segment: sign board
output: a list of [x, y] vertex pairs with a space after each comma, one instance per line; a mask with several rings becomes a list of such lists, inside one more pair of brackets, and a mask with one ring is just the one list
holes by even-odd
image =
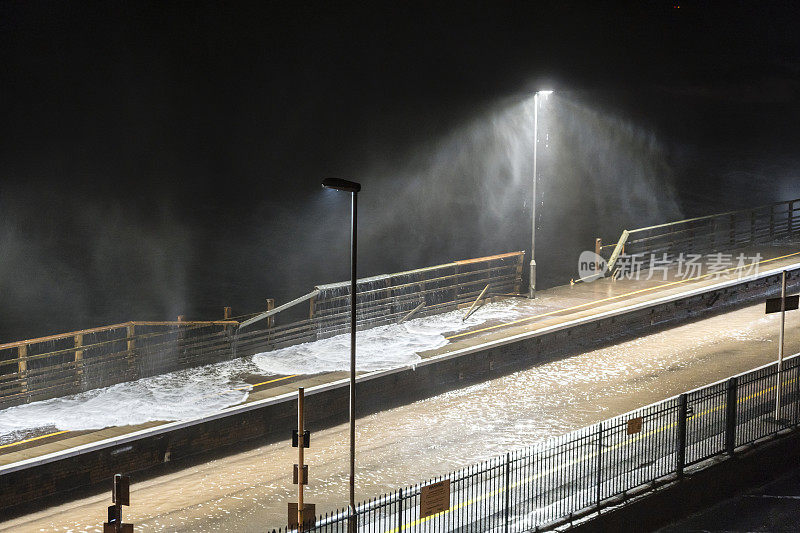
[[635, 434], [640, 433], [642, 429], [643, 421], [642, 417], [638, 417], [627, 420], [627, 435], [631, 435]]
[[130, 506], [130, 477], [125, 475], [117, 474], [114, 477], [114, 481], [112, 493], [112, 502], [118, 505], [123, 505]]
[[121, 523], [121, 507], [116, 505], [112, 505], [108, 507], [108, 517], [107, 521], [110, 523]]
[[[302, 470], [302, 484], [307, 486], [308, 482], [308, 465], [303, 465]], [[294, 463], [293, 468], [293, 484], [298, 484], [298, 465]]]
[[[303, 440], [304, 448], [310, 448], [310, 431], [306, 430], [303, 435]], [[298, 434], [298, 430], [294, 429], [292, 432], [292, 447], [298, 447], [298, 441], [299, 443]]]
[[450, 509], [450, 480], [446, 479], [439, 482], [428, 485], [421, 488], [420, 499], [420, 518], [425, 518]]
[[[781, 312], [781, 297], [777, 298], [769, 298], [766, 302], [766, 314]], [[800, 305], [800, 295], [794, 295], [785, 297], [785, 311], [797, 310]]]
[[[304, 503], [303, 510], [303, 516], [304, 528], [309, 528], [314, 526], [315, 522], [315, 504]], [[293, 502], [288, 502], [288, 529], [296, 529], [298, 525], [298, 504]]]

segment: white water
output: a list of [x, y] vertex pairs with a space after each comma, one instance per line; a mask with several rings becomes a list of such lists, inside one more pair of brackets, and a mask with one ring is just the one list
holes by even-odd
[[[379, 326], [357, 333], [357, 371], [374, 371], [416, 365], [421, 359], [418, 353], [439, 348], [449, 343], [444, 334], [462, 331], [489, 321], [505, 321], [520, 317], [523, 313], [518, 302], [514, 300], [487, 304], [476, 311], [465, 321], [461, 321], [467, 310], [463, 309], [428, 317], [413, 319], [403, 323]], [[288, 375], [350, 370], [350, 335], [346, 333], [329, 338], [257, 354], [253, 358], [253, 363], [259, 367], [262, 373]], [[530, 313], [531, 308], [527, 307], [525, 313]]]
[[184, 370], [92, 390], [61, 398], [56, 398], [8, 408], [0, 411], [0, 442], [16, 440], [19, 433], [40, 428], [55, 428], [59, 430], [85, 430], [136, 424], [159, 420], [182, 420], [209, 414], [246, 400], [250, 387], [236, 378], [242, 371], [242, 364], [238, 360]]
[[[177, 421], [208, 415], [245, 401], [251, 388], [241, 379], [248, 374], [274, 375], [309, 374], [349, 369], [349, 332], [338, 336], [228, 361], [118, 384], [65, 397], [36, 402], [0, 410], [0, 444], [17, 441], [31, 434], [55, 430], [88, 430], [158, 421]], [[519, 304], [511, 300], [483, 306], [464, 322], [465, 309], [411, 320], [405, 323], [380, 326], [357, 333], [357, 353], [358, 371], [372, 371], [413, 365], [420, 361], [419, 352], [438, 348], [448, 343], [444, 335], [491, 321], [512, 320], [523, 314]]]

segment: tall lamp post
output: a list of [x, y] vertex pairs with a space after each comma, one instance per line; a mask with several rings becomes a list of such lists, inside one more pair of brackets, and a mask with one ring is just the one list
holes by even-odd
[[536, 221], [536, 197], [537, 173], [538, 131], [538, 120], [539, 102], [540, 96], [545, 98], [554, 92], [551, 90], [542, 90], [534, 93], [534, 136], [533, 159], [533, 175], [532, 198], [532, 225], [531, 248], [530, 273], [529, 282], [529, 298], [535, 298], [536, 276], [535, 247]]
[[322, 187], [351, 193], [352, 197], [351, 210], [351, 268], [350, 301], [351, 305], [350, 316], [351, 321], [350, 334], [350, 369], [349, 402], [350, 446], [349, 508], [351, 518], [349, 526], [350, 530], [354, 532], [355, 500], [355, 395], [356, 365], [356, 292], [357, 270], [357, 195], [362, 186], [358, 183], [336, 178], [329, 178], [322, 181]]

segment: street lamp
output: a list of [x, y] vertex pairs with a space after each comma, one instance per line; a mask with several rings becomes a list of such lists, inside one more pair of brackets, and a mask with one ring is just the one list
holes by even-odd
[[535, 249], [536, 217], [536, 195], [537, 173], [538, 130], [538, 120], [539, 100], [540, 96], [546, 98], [554, 91], [550, 90], [540, 90], [534, 94], [534, 136], [533, 159], [533, 175], [532, 198], [532, 225], [531, 248], [530, 273], [529, 282], [529, 298], [535, 298], [536, 276]]
[[336, 178], [327, 178], [322, 181], [322, 187], [352, 193], [351, 214], [351, 268], [350, 301], [351, 305], [350, 316], [351, 321], [350, 332], [350, 373], [349, 396], [350, 448], [349, 504], [351, 520], [349, 526], [352, 532], [355, 524], [352, 519], [355, 515], [355, 417], [356, 341], [356, 292], [357, 270], [357, 195], [362, 186], [358, 183]]

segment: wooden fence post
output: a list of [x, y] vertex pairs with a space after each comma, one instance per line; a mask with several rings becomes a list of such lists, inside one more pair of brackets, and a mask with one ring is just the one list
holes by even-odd
[[461, 285], [460, 280], [461, 282], [460, 268], [457, 262], [454, 268], [455, 280], [455, 288], [454, 301], [457, 309], [459, 303]]
[[386, 278], [385, 283], [384, 297], [387, 301], [386, 305], [389, 306], [386, 308], [385, 315], [388, 316], [394, 314], [394, 306], [392, 300], [392, 278]]
[[127, 327], [127, 352], [128, 372], [132, 374], [134, 373], [135, 365], [135, 351], [136, 347], [135, 332], [135, 325], [130, 323]]
[[[602, 245], [602, 239], [598, 237], [598, 238], [595, 239], [595, 253], [596, 255], [601, 257]], [[596, 272], [600, 272], [600, 267], [599, 260], [596, 265]]]
[[22, 394], [26, 394], [28, 392], [27, 371], [27, 359], [28, 345], [23, 344], [18, 347], [18, 366], [19, 378], [22, 380], [20, 384]]
[[[272, 298], [268, 298], [267, 300], [266, 298], [267, 306], [267, 311], [270, 311], [274, 309], [275, 305], [275, 300]], [[274, 315], [267, 319], [267, 326], [270, 330], [274, 325]]]
[[83, 345], [83, 334], [79, 334], [74, 337], [75, 352], [74, 356], [75, 368], [75, 378], [79, 385], [80, 383], [83, 372], [83, 358], [84, 350], [82, 349]]

